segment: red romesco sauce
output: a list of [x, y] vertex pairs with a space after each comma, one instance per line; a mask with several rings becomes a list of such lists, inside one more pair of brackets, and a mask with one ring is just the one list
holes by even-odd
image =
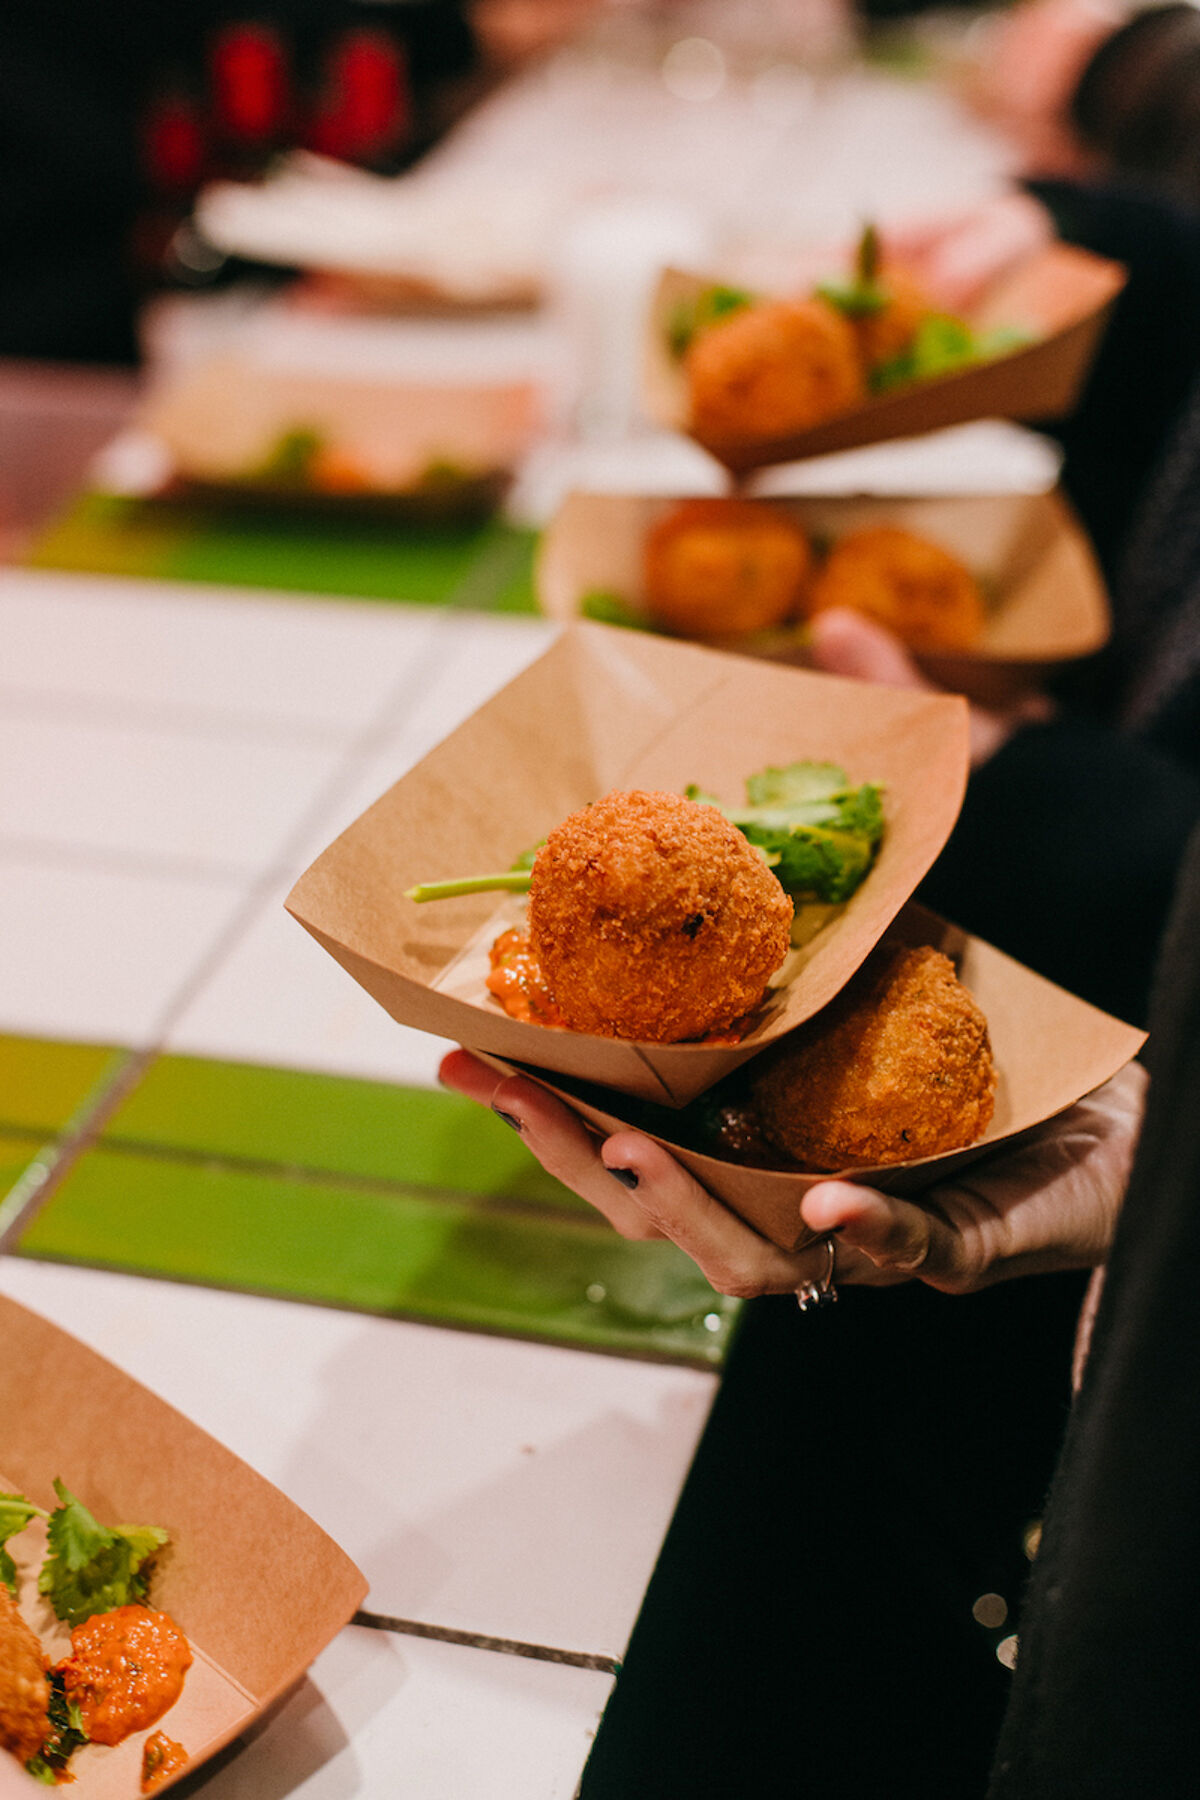
[[513, 927], [501, 933], [490, 949], [491, 970], [485, 984], [509, 1016], [522, 1021], [565, 1029], [566, 1023], [547, 986], [540, 966], [532, 951], [528, 933]]
[[146, 1742], [144, 1748], [141, 1781], [141, 1791], [148, 1794], [186, 1766], [189, 1756], [181, 1744], [169, 1739], [163, 1732], [156, 1732]]
[[137, 1605], [127, 1605], [93, 1617], [71, 1630], [72, 1653], [58, 1666], [66, 1698], [79, 1704], [84, 1729], [95, 1744], [115, 1745], [131, 1733], [152, 1725], [178, 1698], [192, 1657], [186, 1638], [168, 1615]]

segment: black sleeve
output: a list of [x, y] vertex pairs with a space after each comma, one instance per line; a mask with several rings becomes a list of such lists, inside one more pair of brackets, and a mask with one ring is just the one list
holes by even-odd
[[1126, 187], [1043, 180], [1028, 183], [1029, 189], [1050, 211], [1064, 240], [1123, 263], [1130, 272], [1077, 410], [1053, 429], [1065, 452], [1063, 484], [1091, 535], [1110, 580], [1116, 574], [1132, 517], [1200, 372], [1200, 210]]
[[1110, 1261], [1090, 1357], [1049, 1501], [1029, 1594], [1021, 1615], [1015, 1681], [989, 1792], [991, 1800], [1125, 1800], [1133, 1794], [1180, 1800], [1195, 1793], [1200, 1759], [1200, 1530], [1200, 1314], [1195, 1275], [1200, 1261], [1200, 839], [1195, 839], [1186, 861], [1155, 992], [1148, 1057], [1151, 1078], [1146, 1116]]
[[958, 824], [918, 897], [932, 908], [1108, 1012], [1140, 1024], [1145, 1021], [1151, 978], [1185, 846], [1200, 817], [1200, 778], [1151, 746], [1079, 720], [1066, 718], [1022, 729], [972, 777]]

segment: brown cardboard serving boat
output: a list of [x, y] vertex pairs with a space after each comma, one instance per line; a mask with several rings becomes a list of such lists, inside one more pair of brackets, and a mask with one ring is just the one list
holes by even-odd
[[1109, 312], [1127, 277], [1122, 266], [1074, 247], [1056, 244], [1034, 255], [1013, 272], [995, 282], [969, 320], [980, 329], [1009, 328], [1027, 335], [1027, 342], [990, 360], [880, 396], [809, 430], [780, 437], [722, 440], [691, 430], [685, 371], [670, 350], [670, 327], [679, 306], [714, 285], [714, 278], [671, 269], [663, 273], [653, 300], [644, 359], [644, 400], [656, 422], [690, 435], [729, 469], [739, 472], [908, 436], [988, 417], [1033, 421], [1062, 417], [1073, 407], [1102, 335]]
[[[931, 944], [953, 958], [960, 978], [986, 1015], [998, 1078], [995, 1113], [987, 1132], [968, 1148], [899, 1165], [838, 1171], [890, 1191], [917, 1194], [997, 1145], [1058, 1114], [1117, 1073], [1141, 1049], [1146, 1034], [1098, 1010], [980, 940], [910, 902], [888, 935], [913, 945]], [[688, 1148], [684, 1113], [651, 1106], [632, 1106], [620, 1095], [492, 1058], [497, 1069], [529, 1075], [561, 1098], [604, 1135], [632, 1125], [662, 1143], [710, 1191], [764, 1235], [789, 1250], [812, 1238], [800, 1217], [800, 1204], [807, 1190], [828, 1175], [748, 1166]]]
[[[58, 1477], [104, 1524], [133, 1523], [162, 1526], [171, 1538], [152, 1577], [151, 1603], [171, 1616], [189, 1638], [194, 1658], [180, 1698], [156, 1725], [113, 1747], [86, 1745], [70, 1761], [77, 1800], [136, 1800], [144, 1741], [157, 1728], [185, 1747], [189, 1773], [242, 1732], [294, 1683], [355, 1612], [367, 1591], [366, 1579], [344, 1552], [295, 1504], [182, 1414], [67, 1333], [8, 1298], [0, 1297], [0, 1490], [22, 1493], [47, 1511], [58, 1504], [51, 1483]], [[44, 1527], [37, 1522], [7, 1544], [19, 1568], [21, 1608], [55, 1660], [69, 1649], [68, 1633], [35, 1593], [44, 1547]]]
[[[957, 496], [775, 496], [755, 503], [795, 519], [818, 544], [831, 544], [852, 530], [883, 524], [902, 526], [943, 546], [961, 559], [978, 579], [988, 602], [983, 634], [967, 651], [918, 652], [917, 660], [934, 681], [972, 698], [992, 701], [1032, 684], [1056, 664], [1090, 654], [1107, 642], [1111, 619], [1103, 579], [1084, 531], [1060, 494]], [[676, 498], [576, 492], [567, 496], [542, 537], [536, 569], [537, 597], [546, 615], [565, 623], [583, 616], [589, 594], [615, 595], [649, 626], [643, 571], [645, 538], [655, 523], [680, 503]], [[751, 639], [726, 638], [719, 647], [802, 664], [806, 658], [802, 632], [788, 628]]]
[[[842, 987], [907, 900], [945, 843], [961, 803], [967, 772], [966, 706], [960, 699], [874, 687], [597, 625], [568, 628], [551, 648], [401, 779], [338, 838], [299, 879], [286, 902], [289, 910], [397, 1021], [474, 1047], [676, 1107], [817, 1011]], [[484, 988], [487, 947], [507, 921], [493, 893], [417, 905], [403, 896], [416, 883], [505, 869], [568, 814], [613, 789], [682, 790], [692, 782], [723, 800], [741, 802], [747, 774], [801, 758], [839, 762], [853, 782], [878, 781], [885, 787], [886, 833], [874, 868], [844, 909], [795, 958], [789, 974], [736, 1045], [636, 1043], [525, 1023], [506, 1016]]]
[[[540, 394], [534, 381], [431, 383], [390, 380], [377, 381], [278, 369], [226, 355], [181, 372], [147, 395], [137, 422], [166, 448], [177, 484], [225, 498], [340, 509], [391, 510], [407, 517], [436, 519], [494, 508], [539, 425]], [[283, 437], [291, 432], [313, 432], [347, 473], [329, 485], [270, 474], [270, 458]]]

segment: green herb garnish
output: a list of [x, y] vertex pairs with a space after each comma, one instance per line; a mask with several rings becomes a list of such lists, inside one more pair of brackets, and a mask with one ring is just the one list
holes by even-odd
[[48, 1554], [39, 1575], [38, 1591], [48, 1599], [56, 1615], [73, 1627], [93, 1615], [147, 1597], [150, 1566], [158, 1550], [167, 1542], [168, 1534], [160, 1528], [141, 1526], [104, 1527], [57, 1478], [53, 1486], [61, 1504], [48, 1516]]
[[686, 790], [688, 798], [715, 806], [756, 846], [793, 900], [839, 903], [849, 898], [871, 869], [883, 832], [882, 788], [872, 783], [851, 788], [844, 770], [830, 763], [798, 762], [782, 768], [770, 768], [746, 780], [747, 806], [730, 808], [692, 786]]
[[[687, 799], [717, 807], [760, 852], [794, 902], [840, 903], [850, 896], [870, 870], [883, 833], [882, 789], [873, 783], [851, 788], [843, 769], [830, 763], [798, 762], [782, 768], [769, 768], [746, 780], [747, 805], [730, 808], [693, 785], [685, 789]], [[526, 892], [539, 844], [523, 854], [508, 872], [422, 884], [405, 891], [405, 897], [419, 903], [488, 891]]]
[[25, 1766], [30, 1774], [47, 1785], [58, 1785], [71, 1755], [82, 1745], [89, 1741], [78, 1703], [66, 1697], [62, 1674], [52, 1670], [48, 1676], [50, 1688], [48, 1715], [51, 1731], [40, 1752], [28, 1760]]
[[733, 313], [753, 304], [756, 296], [746, 290], [723, 285], [715, 285], [677, 303], [667, 324], [667, 341], [671, 354], [677, 359], [682, 359], [697, 334]]
[[22, 1532], [34, 1517], [46, 1517], [44, 1512], [21, 1495], [2, 1493], [0, 1497], [0, 1580], [16, 1597], [16, 1566], [11, 1556], [4, 1546], [10, 1538]]
[[646, 617], [620, 595], [610, 590], [592, 590], [584, 595], [579, 604], [580, 615], [588, 619], [629, 629], [648, 630], [652, 629]]
[[258, 467], [249, 472], [249, 478], [276, 486], [306, 488], [311, 484], [314, 460], [325, 445], [324, 435], [313, 427], [296, 427], [284, 431], [275, 442]]
[[907, 350], [872, 369], [869, 380], [872, 393], [881, 394], [913, 382], [930, 380], [982, 363], [1021, 347], [1030, 341], [1029, 334], [1015, 327], [998, 328], [983, 332], [976, 331], [964, 321], [948, 315], [934, 313], [921, 322]]

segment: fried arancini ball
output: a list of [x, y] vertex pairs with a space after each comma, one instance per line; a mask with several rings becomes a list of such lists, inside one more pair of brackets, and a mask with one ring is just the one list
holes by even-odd
[[23, 1763], [40, 1750], [50, 1732], [48, 1713], [50, 1690], [46, 1675], [46, 1660], [39, 1641], [20, 1613], [5, 1584], [0, 1580], [0, 1747], [9, 1751]]
[[819, 298], [767, 302], [742, 308], [697, 335], [689, 346], [684, 363], [689, 392], [691, 428], [704, 439], [731, 440], [782, 437], [807, 430], [854, 408], [867, 398], [855, 330], [836, 308]]
[[761, 857], [717, 809], [665, 792], [616, 791], [569, 817], [550, 832], [533, 865], [528, 914], [531, 944], [559, 1009], [571, 1028], [603, 1036], [667, 1043], [695, 1038], [730, 1025], [760, 1004], [767, 982], [787, 954], [793, 906]]
[[966, 649], [976, 641], [984, 625], [984, 599], [973, 574], [960, 560], [942, 547], [900, 526], [878, 525], [850, 532], [836, 543], [809, 586], [804, 605], [809, 616], [833, 607], [850, 607], [877, 621], [914, 649]]
[[864, 366], [868, 372], [904, 354], [910, 347], [922, 322], [934, 309], [928, 295], [912, 274], [900, 267], [884, 269], [878, 285], [886, 297], [883, 307], [855, 319], [854, 326]]
[[975, 1001], [958, 980], [951, 959], [935, 949], [885, 945], [876, 951], [847, 987], [816, 1019], [789, 1036], [776, 1052], [753, 1067], [751, 1078], [756, 1113], [763, 1132], [776, 1146], [810, 1167], [828, 1171], [878, 1166], [941, 1154], [971, 1144], [986, 1130], [994, 1109], [995, 1075], [986, 1021]]
[[804, 530], [782, 511], [753, 501], [715, 498], [686, 500], [656, 521], [643, 545], [646, 601], [655, 621], [669, 629], [695, 638], [714, 638], [755, 632], [779, 625], [796, 613], [811, 561], [810, 543]]

